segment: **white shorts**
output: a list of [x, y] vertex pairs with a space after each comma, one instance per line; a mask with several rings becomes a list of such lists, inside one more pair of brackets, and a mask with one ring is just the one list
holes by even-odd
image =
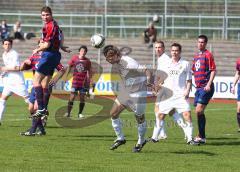
[[26, 87], [25, 84], [21, 84], [17, 85], [17, 87], [14, 85], [9, 85], [5, 84], [3, 90], [2, 95], [7, 96], [13, 95], [11, 94], [13, 93], [24, 98], [28, 98], [29, 95]]
[[159, 111], [158, 112], [162, 114], [168, 114], [171, 110], [175, 109], [177, 111], [175, 112], [181, 113], [192, 110], [191, 109], [189, 100], [187, 100], [183, 97], [176, 97], [174, 96], [168, 99], [157, 103], [158, 107], [159, 107]]

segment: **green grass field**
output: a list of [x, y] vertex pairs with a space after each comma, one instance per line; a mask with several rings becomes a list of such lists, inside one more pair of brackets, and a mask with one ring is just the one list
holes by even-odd
[[[197, 171], [215, 171], [219, 172], [234, 171], [239, 171], [240, 167], [239, 163], [240, 159], [239, 153], [240, 135], [237, 131], [235, 104], [229, 104], [211, 103], [206, 111], [207, 123], [207, 144], [199, 146], [188, 146], [183, 138], [183, 134], [179, 127], [174, 125], [171, 118], [167, 117], [167, 127], [168, 139], [157, 143], [148, 143], [140, 153], [132, 153], [132, 148], [137, 140], [137, 131], [133, 114], [127, 111], [123, 112], [122, 116], [127, 143], [114, 151], [110, 151], [109, 148], [115, 138], [115, 135], [112, 129], [110, 119], [104, 121], [84, 128], [62, 128], [56, 122], [54, 116], [55, 112], [58, 108], [67, 104], [67, 100], [51, 99], [49, 107], [50, 115], [47, 128], [47, 136], [24, 137], [19, 135], [20, 132], [25, 130], [29, 127], [31, 122], [27, 117], [27, 108], [21, 98], [11, 97], [7, 103], [7, 107], [0, 131], [0, 171], [85, 171], [101, 171], [105, 172], [112, 171], [129, 171], [133, 172], [146, 171], [172, 171], [176, 172]], [[147, 136], [151, 136], [153, 128], [153, 122], [154, 118], [153, 111], [153, 104], [148, 104], [147, 109], [147, 119], [149, 124], [147, 134]], [[90, 115], [100, 108], [93, 104], [88, 103], [85, 109], [85, 114]], [[193, 119], [196, 135], [196, 119], [193, 112]], [[76, 102], [74, 111], [75, 113], [78, 106]]]

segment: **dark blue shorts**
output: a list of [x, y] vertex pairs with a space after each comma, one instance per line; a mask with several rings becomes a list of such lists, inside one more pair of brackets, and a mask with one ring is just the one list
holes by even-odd
[[36, 63], [36, 71], [42, 74], [47, 75], [53, 75], [54, 71], [54, 70], [59, 63], [60, 63], [61, 57], [61, 53], [58, 51], [44, 51], [43, 53], [42, 51], [41, 57], [38, 63], [37, 65]]
[[34, 103], [36, 99], [35, 91], [34, 87], [32, 87], [31, 92], [29, 98], [30, 103], [34, 104]]
[[240, 101], [240, 83], [238, 83], [237, 88], [237, 101]]
[[74, 88], [76, 87], [72, 87], [71, 90], [71, 92], [78, 93], [76, 92], [85, 93], [89, 90], [88, 88], [78, 87]]
[[195, 93], [194, 104], [194, 106], [197, 106], [197, 103], [205, 105], [207, 105], [210, 100], [211, 99], [213, 95], [215, 90], [214, 88], [214, 84], [211, 85], [211, 90], [208, 92], [205, 91], [204, 88], [198, 88]]

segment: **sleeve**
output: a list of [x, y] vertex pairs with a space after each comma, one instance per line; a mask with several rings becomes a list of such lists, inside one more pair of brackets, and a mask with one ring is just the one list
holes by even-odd
[[54, 31], [54, 26], [53, 22], [49, 22], [51, 23], [47, 23], [46, 26], [46, 35], [44, 39], [43, 40], [43, 41], [48, 42], [52, 39]]
[[210, 71], [215, 71], [216, 69], [216, 67], [213, 55], [210, 53], [209, 53], [207, 57], [208, 58], [209, 68]]
[[68, 61], [68, 65], [72, 67], [74, 64], [75, 59], [74, 61], [75, 57], [75, 56], [72, 56], [70, 60]]
[[64, 70], [64, 66], [60, 63], [59, 63], [56, 68], [58, 70], [56, 71], [60, 71]]
[[239, 58], [236, 62], [236, 70], [239, 71], [240, 71], [240, 60]]

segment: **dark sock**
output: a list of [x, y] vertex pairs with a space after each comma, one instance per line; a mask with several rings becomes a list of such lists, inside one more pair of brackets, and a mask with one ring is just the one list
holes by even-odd
[[32, 118], [32, 125], [29, 131], [31, 133], [35, 133], [38, 125], [38, 118]]
[[70, 114], [73, 106], [73, 102], [69, 101], [68, 103], [68, 107], [67, 112], [69, 116]]
[[38, 86], [36, 87], [35, 88], [35, 92], [36, 98], [38, 105], [38, 110], [40, 110], [44, 109], [43, 96], [43, 90], [42, 86]]
[[202, 115], [198, 115], [198, 125], [199, 133], [199, 137], [204, 138], [206, 138], [205, 133], [205, 129], [206, 121], [205, 114], [200, 114]]
[[83, 108], [84, 110], [85, 103], [80, 103], [79, 106], [79, 114], [82, 114]]
[[51, 90], [47, 89], [49, 88], [44, 88], [43, 91], [43, 101], [44, 107], [46, 110], [49, 102], [49, 99], [51, 94]]
[[237, 113], [237, 120], [239, 128], [240, 128], [240, 113]]

